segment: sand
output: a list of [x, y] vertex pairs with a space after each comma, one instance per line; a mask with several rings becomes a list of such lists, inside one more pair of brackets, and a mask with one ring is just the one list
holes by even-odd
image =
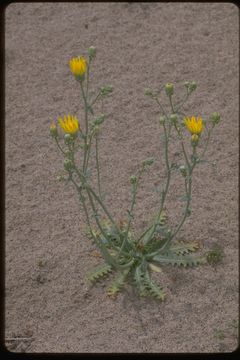
[[[238, 210], [239, 48], [238, 9], [234, 4], [220, 3], [12, 3], [6, 9], [5, 17], [6, 105], [6, 237], [5, 332], [7, 349], [14, 352], [125, 353], [178, 353], [233, 352], [238, 345], [237, 331], [230, 324], [238, 319]], [[164, 179], [163, 149], [158, 122], [159, 111], [153, 102], [143, 94], [146, 87], [158, 89], [167, 82], [175, 83], [177, 93], [182, 96], [184, 89], [182, 84], [186, 80], [196, 80], [199, 86], [185, 107], [187, 113], [200, 114], [206, 119], [213, 111], [220, 111], [222, 121], [216, 129], [209, 146], [208, 159], [217, 163], [215, 169], [205, 164], [196, 169], [193, 184], [192, 216], [188, 218], [177, 238], [201, 243], [205, 251], [217, 243], [224, 249], [223, 262], [215, 267], [209, 265], [191, 269], [165, 267], [162, 274], [154, 274], [154, 278], [164, 286], [167, 293], [166, 302], [160, 303], [135, 297], [128, 288], [115, 301], [106, 296], [105, 284], [90, 288], [85, 279], [86, 272], [102, 261], [90, 254], [95, 248], [85, 234], [86, 222], [73, 188], [56, 180], [63, 169], [63, 160], [49, 133], [49, 123], [64, 113], [71, 112], [82, 118], [83, 110], [79, 86], [69, 71], [68, 62], [72, 56], [85, 55], [90, 45], [97, 47], [97, 57], [92, 68], [91, 83], [94, 88], [107, 84], [114, 85], [114, 93], [104, 102], [104, 110], [109, 116], [103, 127], [99, 146], [102, 178], [107, 204], [117, 220], [126, 217], [130, 202], [129, 176], [136, 172], [139, 162], [152, 155], [158, 160], [142, 181], [137, 202], [135, 226], [138, 232], [145, 227], [157, 209], [157, 200], [152, 188]], [[177, 175], [173, 180], [167, 206], [171, 220], [180, 215], [177, 197], [180, 193], [181, 180]], [[177, 158], [177, 150], [173, 148], [173, 155]]]

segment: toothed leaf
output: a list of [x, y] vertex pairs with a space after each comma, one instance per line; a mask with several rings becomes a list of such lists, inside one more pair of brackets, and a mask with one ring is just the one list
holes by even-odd
[[128, 274], [130, 270], [131, 269], [128, 269], [124, 271], [118, 274], [118, 275], [111, 284], [107, 291], [108, 296], [115, 298], [120, 291], [121, 291], [123, 287]]
[[183, 255], [188, 253], [193, 252], [199, 249], [199, 244], [197, 242], [187, 243], [181, 242], [180, 242], [173, 244], [170, 249], [172, 251], [178, 255]]
[[87, 279], [91, 282], [94, 283], [100, 280], [105, 276], [110, 275], [108, 274], [112, 271], [112, 267], [111, 266], [107, 264], [104, 264], [97, 267], [91, 272], [90, 271], [87, 275]]
[[205, 257], [189, 257], [182, 255], [177, 255], [173, 253], [169, 252], [168, 254], [164, 255], [158, 255], [154, 256], [152, 260], [158, 263], [163, 264], [168, 264], [186, 267], [188, 266], [192, 267], [201, 264], [205, 263], [206, 261]]

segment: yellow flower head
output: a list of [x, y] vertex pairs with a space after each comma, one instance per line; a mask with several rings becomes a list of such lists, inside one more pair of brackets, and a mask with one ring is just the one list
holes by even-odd
[[58, 120], [58, 122], [60, 126], [64, 131], [66, 133], [71, 134], [73, 135], [77, 133], [79, 129], [79, 122], [76, 116], [70, 115], [70, 114], [68, 115], [63, 117], [63, 119], [59, 117]]
[[72, 58], [69, 63], [70, 67], [71, 70], [74, 76], [78, 77], [83, 78], [84, 74], [86, 73], [87, 67], [87, 62], [84, 57], [74, 57], [76, 58]]
[[187, 128], [192, 135], [194, 134], [199, 135], [202, 133], [203, 129], [203, 122], [201, 117], [196, 118], [195, 116], [190, 117], [192, 118], [186, 117], [184, 119], [184, 123]]

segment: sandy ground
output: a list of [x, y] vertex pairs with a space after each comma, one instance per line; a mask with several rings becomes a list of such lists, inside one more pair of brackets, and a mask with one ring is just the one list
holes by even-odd
[[[232, 4], [203, 3], [14, 3], [6, 8], [6, 257], [5, 329], [7, 349], [16, 352], [129, 352], [181, 353], [186, 352], [230, 352], [236, 349], [238, 343], [237, 334], [229, 323], [238, 319], [238, 158], [239, 99], [238, 8]], [[85, 235], [85, 218], [81, 211], [73, 188], [57, 182], [56, 178], [63, 168], [61, 156], [49, 135], [49, 123], [60, 115], [71, 112], [81, 118], [83, 114], [79, 88], [68, 67], [70, 57], [85, 53], [90, 45], [96, 46], [98, 50], [91, 80], [95, 88], [110, 82], [114, 87], [114, 93], [103, 105], [109, 118], [104, 125], [100, 143], [102, 175], [107, 204], [117, 219], [125, 217], [130, 201], [129, 176], [135, 172], [140, 161], [150, 156], [156, 156], [159, 160], [142, 182], [138, 199], [136, 227], [143, 229], [158, 206], [152, 185], [163, 178], [163, 147], [159, 140], [158, 109], [144, 94], [145, 87], [158, 88], [168, 81], [176, 83], [176, 91], [181, 92], [183, 81], [195, 79], [198, 83], [198, 88], [185, 108], [188, 112], [206, 117], [213, 111], [221, 112], [222, 122], [216, 129], [208, 151], [209, 159], [217, 162], [216, 171], [206, 165], [199, 166], [194, 179], [192, 213], [178, 237], [201, 242], [206, 249], [217, 243], [223, 247], [225, 255], [222, 264], [215, 267], [205, 266], [194, 269], [165, 268], [164, 273], [156, 276], [167, 291], [166, 302], [160, 303], [136, 298], [130, 293], [121, 293], [115, 302], [106, 296], [104, 286], [89, 288], [85, 280], [85, 273], [101, 260], [89, 255], [94, 247]], [[170, 217], [179, 216], [179, 208], [175, 205], [181, 180], [174, 177], [168, 207]], [[224, 331], [224, 338], [218, 333]]]

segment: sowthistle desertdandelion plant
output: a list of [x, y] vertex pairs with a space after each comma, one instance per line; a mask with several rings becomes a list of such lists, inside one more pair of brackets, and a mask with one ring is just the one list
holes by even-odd
[[[159, 111], [159, 123], [164, 141], [164, 152], [166, 179], [157, 195], [158, 203], [158, 209], [153, 220], [137, 237], [134, 233], [133, 228], [134, 211], [137, 199], [137, 192], [141, 178], [147, 168], [153, 165], [155, 158], [149, 158], [142, 161], [136, 174], [130, 175], [130, 183], [132, 195], [131, 204], [125, 221], [115, 219], [105, 202], [102, 192], [101, 177], [99, 157], [99, 134], [105, 119], [105, 114], [96, 112], [94, 105], [113, 92], [113, 87], [109, 85], [102, 86], [94, 96], [89, 94], [89, 76], [92, 63], [96, 56], [96, 49], [92, 46], [88, 50], [88, 59], [82, 56], [71, 58], [69, 64], [70, 70], [79, 84], [84, 108], [84, 116], [79, 119], [73, 114], [62, 114], [57, 123], [50, 124], [50, 134], [55, 141], [64, 159], [63, 164], [66, 174], [65, 180], [74, 186], [83, 210], [91, 238], [100, 252], [104, 262], [86, 275], [93, 284], [111, 273], [116, 274], [114, 279], [107, 289], [107, 294], [114, 298], [123, 288], [127, 282], [136, 288], [140, 296], [149, 296], [159, 300], [164, 300], [166, 294], [163, 288], [153, 281], [151, 275], [152, 271], [161, 272], [161, 266], [172, 265], [187, 267], [193, 267], [206, 262], [206, 256], [191, 256], [199, 247], [198, 242], [177, 242], [177, 236], [186, 219], [191, 213], [192, 188], [193, 174], [196, 167], [201, 163], [205, 162], [205, 155], [213, 129], [220, 121], [220, 113], [214, 112], [208, 120], [203, 120], [200, 114], [187, 116], [181, 109], [189, 97], [196, 89], [197, 85], [195, 81], [184, 83], [185, 93], [181, 101], [175, 102], [174, 97], [175, 89], [173, 83], [168, 83], [164, 86], [165, 94], [146, 88], [145, 93], [156, 105]], [[184, 179], [184, 207], [182, 215], [175, 225], [170, 225], [166, 211], [166, 200], [172, 178], [173, 171]], [[174, 133], [183, 155], [181, 163], [172, 163], [169, 149], [170, 142], [174, 140]], [[96, 186], [94, 186], [90, 169], [90, 163], [96, 166]], [[168, 111], [162, 104], [160, 96], [167, 96], [169, 103]], [[186, 144], [191, 150], [189, 155]]]

